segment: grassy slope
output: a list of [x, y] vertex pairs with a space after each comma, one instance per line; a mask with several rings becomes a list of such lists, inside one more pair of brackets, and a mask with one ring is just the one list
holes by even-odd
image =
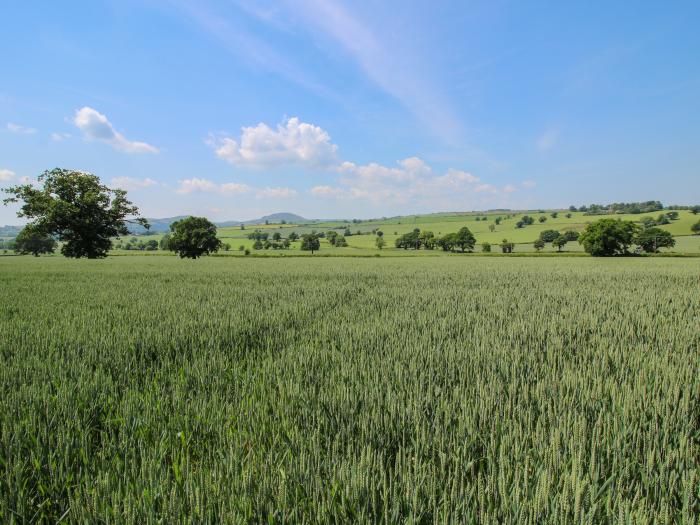
[[[346, 237], [349, 247], [343, 249], [333, 248], [323, 240], [321, 250], [339, 254], [371, 255], [379, 252], [375, 247], [375, 236], [370, 233], [377, 228], [383, 231], [387, 244], [386, 253], [398, 254], [404, 250], [394, 250], [394, 240], [400, 235], [418, 228], [432, 231], [437, 235], [456, 231], [463, 226], [469, 227], [477, 239], [477, 244], [484, 242], [498, 244], [505, 238], [517, 244], [516, 252], [534, 252], [532, 244], [543, 230], [552, 229], [563, 231], [570, 229], [580, 231], [584, 229], [586, 224], [602, 217], [609, 217], [638, 221], [647, 215], [655, 219], [659, 213], [632, 215], [598, 216], [587, 216], [579, 212], [573, 212], [571, 218], [564, 217], [567, 212], [559, 212], [556, 219], [551, 217], [551, 212], [542, 213], [536, 212], [503, 212], [483, 214], [467, 213], [435, 214], [366, 221], [356, 224], [349, 222], [324, 222], [300, 225], [272, 225], [246, 226], [245, 230], [235, 227], [219, 228], [219, 237], [236, 251], [241, 246], [252, 250], [254, 241], [245, 238], [251, 231], [258, 229], [272, 233], [279, 232], [285, 237], [289, 232], [304, 233], [334, 229], [341, 232], [347, 227], [354, 233], [358, 230], [371, 234]], [[677, 239], [677, 247], [670, 251], [685, 253], [700, 253], [700, 237], [689, 237], [691, 225], [700, 219], [700, 215], [694, 215], [687, 211], [681, 211], [679, 219], [660, 228], [670, 231]], [[525, 213], [535, 218], [535, 224], [518, 230], [515, 225]], [[582, 252], [581, 246], [575, 242], [567, 244], [565, 252]], [[499, 216], [503, 219], [494, 232], [489, 231], [489, 226], [494, 224], [494, 219]], [[410, 251], [401, 255], [425, 255], [424, 251], [418, 252]], [[542, 214], [548, 219], [543, 225], [536, 220]], [[488, 221], [476, 221], [476, 216], [488, 216]], [[299, 242], [293, 244], [291, 250], [299, 251]], [[552, 252], [557, 251], [548, 245], [545, 251]], [[160, 239], [162, 235], [154, 235], [146, 238]], [[273, 255], [282, 253], [270, 250], [267, 254]]]

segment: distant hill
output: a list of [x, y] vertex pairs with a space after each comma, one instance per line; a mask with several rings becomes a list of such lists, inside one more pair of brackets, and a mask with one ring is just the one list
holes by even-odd
[[[312, 222], [297, 214], [283, 212], [264, 216], [257, 219], [245, 221], [236, 221], [232, 220], [219, 222], [214, 223], [219, 227], [224, 227], [237, 226], [241, 224], [250, 225], [261, 224], [265, 224], [266, 221], [273, 224], [277, 224], [283, 221], [287, 223], [296, 224]], [[171, 224], [176, 221], [186, 217], [187, 216], [179, 216], [168, 218], [149, 218], [147, 219], [151, 226], [150, 232], [155, 233], [161, 233], [169, 231]], [[135, 234], [140, 234], [147, 233], [145, 229], [139, 225], [130, 225], [130, 231]]]

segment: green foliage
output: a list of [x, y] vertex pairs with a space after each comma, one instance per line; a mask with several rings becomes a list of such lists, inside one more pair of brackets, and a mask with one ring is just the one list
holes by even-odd
[[385, 239], [381, 236], [378, 234], [382, 232], [377, 232], [377, 236], [375, 240], [375, 246], [380, 250], [381, 250], [385, 247], [386, 243]]
[[467, 227], [462, 227], [457, 233], [455, 239], [455, 246], [461, 249], [462, 252], [469, 251], [473, 251], [476, 240], [470, 229]]
[[538, 218], [538, 222], [543, 223], [547, 221], [547, 217], [543, 215], [542, 215]]
[[628, 253], [629, 248], [633, 243], [639, 226], [632, 222], [606, 218], [588, 224], [579, 238], [579, 242], [583, 245], [585, 251], [594, 256], [606, 256], [623, 255]]
[[164, 251], [170, 251], [170, 242], [171, 236], [168, 232], [162, 236], [162, 237], [159, 243], [159, 248]]
[[676, 245], [673, 236], [667, 231], [654, 227], [643, 229], [638, 232], [635, 239], [635, 244], [639, 245], [646, 253], [657, 253], [660, 248], [671, 248]]
[[0, 322], [0, 523], [86, 523], [693, 523], [698, 515], [700, 361], [697, 357], [699, 302], [697, 260], [637, 259], [447, 257], [359, 259], [206, 258], [195, 265], [183, 265], [173, 257], [117, 257], [104, 264], [86, 260], [80, 266], [62, 259], [1, 257], [0, 278], [4, 307]]
[[540, 238], [540, 239], [535, 240], [533, 245], [536, 251], [538, 252], [542, 250], [545, 246], [545, 241]]
[[691, 230], [693, 234], [698, 235], [700, 235], [700, 220], [699, 220], [691, 226]]
[[47, 254], [55, 252], [56, 242], [51, 236], [47, 235], [42, 231], [33, 225], [28, 225], [19, 233], [15, 240], [13, 248], [16, 253], [23, 254], [31, 254], [38, 257], [41, 254]]
[[334, 245], [337, 247], [346, 247], [349, 245], [348, 244], [344, 236], [340, 235], [335, 239], [335, 241]]
[[222, 242], [216, 237], [217, 227], [206, 218], [191, 216], [175, 222], [170, 226], [171, 230], [171, 237], [169, 243], [169, 249], [177, 253], [182, 258], [188, 258], [195, 259], [201, 256], [216, 252], [221, 248]]
[[[566, 235], [561, 235], [557, 237], [552, 241], [552, 246], [556, 247], [558, 252], [561, 252], [563, 248], [571, 239], [565, 234]], [[566, 232], [569, 233], [571, 232]]]
[[548, 229], [550, 230], [545, 230], [540, 233], [539, 239], [545, 242], [546, 243], [554, 241], [557, 238], [561, 235], [560, 232], [556, 231], [557, 230]]
[[481, 244], [482, 252], [486, 253], [490, 253], [491, 251], [491, 244], [487, 242], [484, 242]]
[[127, 218], [138, 216], [138, 209], [127, 200], [125, 191], [118, 189], [111, 189], [101, 183], [100, 179], [95, 175], [78, 171], [56, 168], [41, 174], [38, 178], [40, 189], [29, 184], [10, 187], [3, 191], [14, 196], [5, 199], [5, 204], [23, 202], [17, 216], [32, 219], [31, 223], [33, 230], [47, 236], [54, 236], [62, 242], [61, 253], [67, 257], [80, 258], [104, 258], [112, 245], [111, 238], [129, 234], [128, 223], [133, 222], [149, 228], [147, 221], [142, 218], [136, 218], [131, 221]]
[[504, 253], [511, 253], [513, 252], [515, 248], [515, 244], [513, 242], [509, 242], [507, 239], [503, 239], [500, 245], [503, 254]]
[[311, 251], [312, 255], [316, 251], [320, 249], [320, 241], [318, 237], [315, 233], [305, 234], [301, 236], [301, 251]]

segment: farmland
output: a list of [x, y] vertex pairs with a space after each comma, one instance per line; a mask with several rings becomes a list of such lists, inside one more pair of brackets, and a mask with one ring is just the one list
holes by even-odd
[[[577, 212], [570, 213], [566, 211], [559, 211], [554, 218], [550, 210], [545, 212], [535, 211], [508, 211], [481, 213], [474, 212], [462, 213], [447, 213], [366, 220], [360, 222], [344, 221], [318, 221], [299, 224], [276, 224], [246, 225], [244, 229], [234, 226], [219, 228], [218, 237], [232, 248], [228, 255], [241, 254], [239, 248], [253, 250], [254, 241], [247, 238], [249, 234], [256, 230], [273, 234], [278, 231], [284, 238], [291, 233], [327, 232], [333, 230], [342, 233], [348, 228], [353, 235], [345, 237], [349, 246], [342, 248], [333, 247], [325, 240], [321, 239], [321, 252], [325, 255], [373, 255], [381, 252], [376, 248], [374, 231], [379, 230], [383, 232], [386, 246], [381, 253], [395, 255], [442, 255], [441, 249], [430, 252], [398, 249], [394, 248], [394, 241], [400, 236], [417, 228], [431, 231], [439, 236], [467, 226], [477, 238], [477, 252], [481, 243], [486, 242], [497, 245], [505, 238], [516, 244], [515, 252], [534, 252], [533, 243], [542, 231], [551, 229], [562, 231], [570, 230], [581, 232], [587, 224], [601, 218]], [[687, 211], [679, 211], [679, 218], [659, 228], [669, 231], [676, 238], [676, 246], [672, 249], [662, 249], [667, 252], [700, 254], [700, 237], [691, 235], [691, 227], [700, 217]], [[619, 214], [611, 217], [638, 222], [647, 217], [656, 219], [660, 212], [639, 214]], [[536, 219], [534, 224], [523, 228], [517, 228], [515, 223], [526, 213]], [[563, 252], [583, 252], [582, 247], [576, 242], [569, 242]], [[279, 255], [284, 254], [273, 250], [257, 250], [258, 255]], [[138, 236], [140, 240], [152, 239], [159, 240], [163, 235]], [[291, 244], [291, 251], [299, 252], [299, 241]], [[556, 248], [548, 244], [543, 252], [555, 252]], [[544, 216], [548, 219], [543, 223], [538, 223], [539, 216]], [[499, 224], [495, 224], [496, 218], [500, 218]], [[124, 250], [116, 250], [119, 254]]]
[[[121, 256], [100, 261], [0, 256], [0, 522], [185, 522], [582, 523], [603, 522], [696, 522], [700, 513], [700, 328], [700, 285], [697, 259], [639, 258], [422, 257], [410, 258], [206, 258], [191, 262], [172, 257]], [[465, 218], [435, 217], [432, 230], [455, 231]], [[466, 222], [483, 240], [489, 222]], [[394, 227], [399, 234], [415, 227], [398, 220]]]

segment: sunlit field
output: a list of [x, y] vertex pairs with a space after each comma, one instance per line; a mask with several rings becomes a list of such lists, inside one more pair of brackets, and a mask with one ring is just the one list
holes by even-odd
[[[0, 256], [0, 522], [161, 523], [347, 523], [693, 523], [700, 515], [700, 278], [698, 259], [557, 257], [269, 258], [210, 257], [192, 261], [169, 257], [121, 256], [99, 261]], [[448, 231], [447, 223], [435, 223], [434, 231]], [[395, 225], [399, 233], [414, 225]]]

